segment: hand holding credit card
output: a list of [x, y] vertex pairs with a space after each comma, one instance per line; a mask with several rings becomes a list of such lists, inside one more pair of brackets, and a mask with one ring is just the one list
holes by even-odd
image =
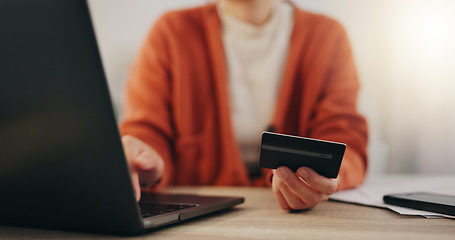
[[346, 145], [342, 143], [333, 142], [309, 138], [280, 134], [269, 132], [263, 132], [262, 135], [261, 147], [259, 165], [264, 168], [276, 169], [281, 166], [288, 166], [292, 171], [296, 172], [299, 167], [309, 167], [321, 175], [330, 178], [337, 178], [339, 170], [346, 147]]

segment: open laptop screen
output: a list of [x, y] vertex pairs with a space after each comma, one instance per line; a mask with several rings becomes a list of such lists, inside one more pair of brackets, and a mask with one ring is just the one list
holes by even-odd
[[[144, 194], [141, 201], [142, 207], [155, 212], [151, 215], [141, 215], [136, 201], [114, 114], [86, 0], [0, 0], [0, 194], [0, 223], [40, 226], [68, 229], [131, 233], [174, 223], [233, 206], [243, 202], [243, 198], [192, 196], [161, 194]], [[167, 206], [156, 211], [155, 205]]]
[[116, 226], [120, 229], [133, 231], [140, 226], [141, 221], [139, 217], [126, 163], [99, 53], [86, 2], [82, 0], [0, 0], [0, 185], [0, 221], [60, 226], [75, 226], [99, 229]]

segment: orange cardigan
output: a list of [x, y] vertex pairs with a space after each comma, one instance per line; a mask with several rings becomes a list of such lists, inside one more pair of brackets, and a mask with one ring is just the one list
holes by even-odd
[[[271, 184], [271, 171], [264, 169], [262, 178], [250, 179], [240, 153], [231, 124], [226, 62], [221, 35], [221, 25], [214, 3], [212, 3], [202, 7], [171, 12], [164, 15], [157, 21], [148, 36], [140, 52], [127, 85], [126, 100], [124, 108], [125, 117], [120, 126], [122, 135], [130, 134], [142, 140], [156, 150], [165, 160], [165, 172], [158, 188], [171, 184], [182, 185], [210, 185], [263, 186]], [[295, 8], [295, 21], [286, 64], [272, 123], [276, 132], [342, 142], [348, 145], [339, 175], [340, 181], [339, 190], [353, 187], [363, 182], [367, 164], [366, 144], [367, 140], [367, 128], [365, 119], [356, 112], [356, 101], [359, 84], [348, 39], [341, 25], [335, 21], [323, 16], [309, 13]]]

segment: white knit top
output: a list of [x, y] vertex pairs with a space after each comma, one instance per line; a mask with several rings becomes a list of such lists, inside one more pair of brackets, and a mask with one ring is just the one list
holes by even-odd
[[275, 0], [273, 4], [272, 14], [267, 22], [259, 26], [250, 24], [237, 19], [225, 12], [224, 1], [217, 2], [217, 8], [222, 25], [222, 36], [227, 62], [231, 112], [233, 126], [238, 143], [247, 166], [256, 165], [260, 148], [261, 132], [265, 130], [271, 122], [286, 60], [293, 24], [293, 7], [287, 2]]

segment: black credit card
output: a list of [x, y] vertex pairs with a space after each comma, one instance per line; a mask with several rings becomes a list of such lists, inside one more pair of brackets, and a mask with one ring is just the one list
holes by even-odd
[[281, 166], [288, 166], [292, 171], [296, 172], [298, 168], [305, 166], [314, 170], [321, 175], [330, 178], [337, 178], [344, 153], [346, 148], [346, 144], [309, 138], [266, 132], [262, 132], [262, 138], [259, 165], [264, 168], [276, 169]]

